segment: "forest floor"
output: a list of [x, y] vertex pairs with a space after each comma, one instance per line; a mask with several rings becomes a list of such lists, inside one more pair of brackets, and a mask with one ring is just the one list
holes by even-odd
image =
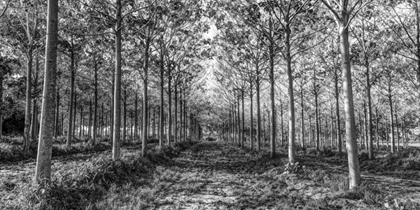
[[0, 163], [0, 209], [175, 209], [389, 209], [420, 209], [420, 151], [416, 149], [408, 149], [392, 156], [380, 151], [376, 160], [367, 160], [365, 153], [361, 154], [362, 186], [352, 192], [347, 191], [347, 159], [327, 149], [323, 152], [307, 151], [299, 151], [298, 159], [299, 163], [293, 166], [286, 166], [287, 162], [286, 150], [279, 148], [279, 155], [273, 158], [268, 155], [240, 148], [235, 145], [215, 142], [179, 143], [172, 148], [167, 148], [160, 152], [152, 148], [150, 155], [144, 158], [138, 156], [139, 145], [128, 145], [123, 148], [121, 161], [110, 161], [110, 150], [75, 153], [55, 157], [53, 161], [53, 184], [46, 189], [31, 185], [35, 164], [33, 159], [16, 162]]

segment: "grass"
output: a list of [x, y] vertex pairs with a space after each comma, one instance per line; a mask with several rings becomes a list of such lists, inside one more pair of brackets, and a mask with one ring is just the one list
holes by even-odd
[[109, 155], [99, 155], [85, 161], [77, 161], [71, 164], [68, 163], [58, 167], [58, 170], [54, 172], [53, 179], [50, 184], [33, 184], [30, 177], [20, 177], [18, 184], [8, 181], [3, 181], [0, 195], [0, 209], [118, 209], [142, 209], [147, 206], [157, 189], [150, 184], [152, 180], [151, 175], [159, 164], [170, 164], [171, 158], [179, 154], [180, 151], [189, 147], [192, 143], [178, 143], [171, 147], [164, 148], [162, 151], [154, 150], [146, 157], [139, 156], [137, 150], [126, 154], [120, 160], [114, 161], [110, 159]]

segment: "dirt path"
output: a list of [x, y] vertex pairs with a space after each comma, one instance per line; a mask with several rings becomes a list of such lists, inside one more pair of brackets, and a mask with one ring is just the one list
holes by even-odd
[[276, 191], [286, 189], [275, 179], [264, 174], [270, 168], [275, 168], [283, 165], [279, 159], [262, 161], [265, 157], [260, 157], [256, 155], [250, 155], [248, 151], [241, 150], [233, 146], [213, 143], [201, 143], [191, 150], [184, 152], [179, 158], [175, 159], [175, 165], [164, 167], [158, 169], [160, 179], [158, 183], [165, 185], [164, 190], [157, 193], [158, 197], [153, 208], [160, 209], [234, 209], [246, 206], [252, 209], [264, 206], [263, 210], [272, 205], [278, 200], [281, 193], [276, 195]]

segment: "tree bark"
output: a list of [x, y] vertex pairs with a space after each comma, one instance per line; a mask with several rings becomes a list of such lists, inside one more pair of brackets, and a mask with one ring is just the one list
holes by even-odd
[[4, 77], [3, 72], [0, 72], [0, 142], [2, 142], [3, 136], [3, 83]]
[[[275, 43], [274, 45], [274, 40], [270, 40], [269, 53], [270, 71], [269, 75], [270, 83], [270, 90], [271, 110], [271, 136], [270, 134], [271, 141], [270, 154], [271, 158], [274, 158], [275, 154], [275, 147], [276, 135], [276, 131], [275, 104], [275, 94], [274, 65], [274, 49]], [[269, 21], [270, 33], [272, 33], [273, 29], [273, 25], [271, 17], [270, 16]]]
[[355, 135], [356, 130], [355, 127], [355, 119], [354, 115], [353, 94], [352, 86], [351, 69], [350, 63], [349, 40], [349, 30], [347, 26], [349, 15], [343, 11], [343, 14], [345, 21], [341, 21], [339, 32], [341, 37], [340, 42], [343, 76], [344, 107], [345, 112], [346, 124], [346, 139], [348, 154], [349, 180], [349, 188], [352, 190], [359, 186], [361, 181], [358, 154], [357, 145], [357, 141]]
[[[163, 35], [160, 41], [160, 104], [159, 115], [160, 119], [159, 130], [159, 148], [161, 149], [163, 148], [164, 140], [164, 69], [164, 58], [163, 39]], [[136, 98], [136, 108], [137, 106], [137, 96]]]
[[242, 103], [241, 106], [242, 110], [241, 112], [242, 116], [241, 119], [242, 117], [241, 128], [242, 126], [241, 142], [240, 146], [241, 148], [244, 147], [245, 137], [245, 121], [244, 104], [244, 98], [245, 92], [244, 87], [242, 87], [241, 92], [241, 99]]
[[128, 97], [126, 88], [124, 88], [123, 111], [124, 111], [123, 122], [123, 137], [122, 142], [126, 142], [127, 130], [127, 97]]
[[76, 71], [74, 57], [74, 51], [72, 48], [70, 57], [71, 59], [70, 72], [71, 70], [70, 83], [71, 87], [70, 88], [70, 96], [69, 105], [68, 124], [67, 139], [66, 146], [69, 147], [70, 147], [72, 143], [73, 127], [74, 123], [73, 118], [74, 104], [75, 80], [75, 75]]
[[25, 113], [24, 134], [24, 148], [25, 152], [29, 152], [30, 139], [30, 135], [31, 115], [31, 110], [32, 90], [32, 68], [33, 54], [33, 50], [29, 49], [26, 54], [27, 60], [27, 65], [26, 86], [26, 94]]
[[391, 86], [390, 83], [388, 89], [389, 93], [388, 97], [390, 108], [390, 119], [391, 137], [391, 153], [395, 153], [395, 140], [394, 135], [395, 137], [394, 124], [394, 117], [393, 104], [392, 97]]
[[304, 115], [304, 111], [303, 94], [303, 85], [301, 88], [301, 145], [304, 150], [305, 146], [305, 132]]
[[334, 82], [335, 84], [335, 107], [336, 109], [335, 114], [337, 131], [336, 136], [337, 140], [338, 152], [341, 157], [342, 151], [342, 147], [341, 130], [340, 117], [339, 98], [339, 89], [338, 85], [339, 81], [338, 72], [338, 68], [335, 68], [334, 74], [335, 78]]
[[115, 62], [115, 80], [114, 93], [113, 126], [113, 135], [112, 140], [113, 144], [112, 155], [113, 160], [119, 159], [121, 155], [120, 152], [120, 142], [121, 120], [121, 80], [122, 76], [121, 65], [121, 52], [122, 32], [121, 34], [122, 28], [122, 16], [121, 12], [122, 8], [122, 4], [121, 0], [116, 0], [116, 23], [115, 46], [116, 53]]
[[260, 75], [259, 66], [257, 62], [256, 71], [256, 85], [257, 103], [257, 134], [256, 132], [257, 140], [257, 151], [261, 151], [261, 136], [262, 132], [261, 125], [261, 105], [260, 86]]
[[142, 154], [143, 158], [145, 156], [147, 152], [148, 128], [147, 120], [148, 116], [147, 117], [148, 111], [148, 78], [149, 58], [150, 38], [151, 37], [146, 37], [145, 48], [144, 63], [143, 84], [143, 117], [142, 122], [143, 126], [142, 133]]
[[94, 108], [93, 115], [93, 130], [92, 134], [93, 144], [94, 146], [97, 142], [97, 137], [98, 131], [97, 133], [98, 121], [98, 66], [96, 58], [96, 53], [94, 56], [94, 105], [93, 110]]
[[168, 84], [168, 126], [167, 139], [167, 143], [169, 147], [171, 145], [172, 131], [173, 124], [172, 115], [173, 114], [172, 109], [172, 86], [171, 88], [172, 82], [172, 76], [170, 70], [172, 69], [169, 69]]
[[53, 123], [54, 119], [55, 101], [56, 78], [57, 60], [57, 49], [58, 27], [58, 1], [52, 0], [48, 0], [47, 26], [47, 30], [45, 64], [44, 83], [41, 116], [39, 140], [35, 176], [35, 181], [40, 183], [51, 180], [51, 159], [52, 153], [53, 131]]
[[254, 149], [254, 137], [253, 132], [254, 126], [253, 109], [253, 84], [252, 77], [250, 77], [250, 148], [252, 152]]

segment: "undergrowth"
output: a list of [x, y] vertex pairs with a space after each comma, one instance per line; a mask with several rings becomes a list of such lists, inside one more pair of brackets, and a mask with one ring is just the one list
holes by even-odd
[[[195, 143], [178, 143], [171, 147], [166, 147], [161, 150], [155, 150], [151, 152], [145, 157], [138, 155], [125, 155], [119, 160], [114, 161], [108, 156], [102, 155], [71, 165], [67, 165], [59, 170], [54, 172], [53, 179], [49, 184], [38, 185], [27, 179], [22, 184], [18, 185], [12, 183], [4, 182], [0, 186], [8, 186], [7, 192], [1, 193], [7, 196], [0, 197], [0, 209], [116, 209], [140, 209], [147, 207], [148, 201], [154, 193], [153, 186], [150, 186], [150, 176], [159, 164], [163, 164], [171, 162], [171, 158], [177, 156], [183, 150], [193, 145]], [[134, 197], [138, 199], [127, 199]]]

